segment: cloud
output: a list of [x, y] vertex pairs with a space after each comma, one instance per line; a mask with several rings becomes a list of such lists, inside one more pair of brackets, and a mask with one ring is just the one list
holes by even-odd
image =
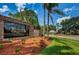
[[62, 11], [65, 12], [67, 14], [72, 14], [74, 10], [75, 11], [79, 10], [79, 8], [75, 6], [70, 7], [72, 8], [66, 8]]
[[65, 17], [59, 18], [57, 19], [57, 23], [61, 23], [62, 20], [70, 19], [71, 17], [72, 16], [67, 16]]
[[9, 9], [7, 5], [3, 5], [1, 9], [0, 7], [0, 13], [3, 13], [9, 11]]
[[15, 4], [17, 8], [18, 13], [19, 12], [21, 11], [19, 10], [24, 11], [25, 6], [26, 8], [26, 3], [17, 3]]
[[66, 8], [62, 11], [66, 12], [74, 10], [75, 7], [70, 7], [72, 8]]
[[70, 8], [66, 8], [62, 11], [65, 12], [71, 12], [77, 10], [79, 10], [79, 8], [78, 8], [74, 6]]
[[38, 13], [37, 10], [35, 10], [33, 11], [37, 14]]

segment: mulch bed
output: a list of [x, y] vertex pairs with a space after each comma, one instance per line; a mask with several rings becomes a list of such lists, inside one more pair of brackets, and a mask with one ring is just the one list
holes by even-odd
[[[8, 42], [4, 43], [0, 43], [3, 44], [3, 49], [0, 49], [0, 55], [35, 55], [40, 53], [45, 47], [51, 43], [52, 42], [47, 39], [49, 38], [44, 37], [46, 38], [40, 37], [35, 37], [33, 38], [29, 38], [25, 40], [25, 45], [24, 43], [23, 45], [21, 40], [15, 40], [12, 42], [10, 42], [6, 43]], [[16, 53], [16, 48], [20, 48], [19, 52]]]

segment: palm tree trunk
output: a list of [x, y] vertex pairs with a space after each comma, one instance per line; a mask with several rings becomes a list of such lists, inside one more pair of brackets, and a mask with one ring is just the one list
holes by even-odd
[[43, 36], [45, 36], [45, 4], [44, 6], [44, 23], [43, 32]]
[[48, 16], [47, 27], [47, 34], [49, 37], [49, 16], [50, 16], [48, 11]]
[[21, 8], [20, 11], [20, 16], [22, 20], [24, 20], [23, 15], [21, 11]]
[[54, 27], [54, 21], [52, 15], [51, 17], [51, 13], [50, 15], [51, 21]]

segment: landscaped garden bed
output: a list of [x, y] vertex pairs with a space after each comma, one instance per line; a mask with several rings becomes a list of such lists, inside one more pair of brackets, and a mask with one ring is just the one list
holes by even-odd
[[39, 54], [45, 47], [51, 43], [50, 39], [49, 41], [48, 38], [38, 37], [33, 37], [35, 38], [22, 39], [10, 40], [13, 42], [9, 42], [3, 43], [5, 42], [1, 43], [0, 44], [0, 55], [22, 55], [26, 54], [31, 55]]

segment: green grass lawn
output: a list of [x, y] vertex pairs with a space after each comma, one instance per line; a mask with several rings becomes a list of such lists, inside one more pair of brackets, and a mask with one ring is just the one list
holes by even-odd
[[52, 39], [52, 43], [43, 50], [40, 54], [45, 55], [78, 55], [79, 53], [79, 41], [77, 40], [67, 39], [63, 39], [54, 37], [50, 38]]

